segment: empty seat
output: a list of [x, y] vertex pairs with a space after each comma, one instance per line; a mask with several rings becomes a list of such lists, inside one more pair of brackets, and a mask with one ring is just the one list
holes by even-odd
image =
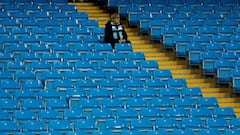
[[36, 120], [37, 118], [37, 113], [33, 112], [35, 111], [29, 110], [20, 110], [22, 111], [18, 110], [15, 110], [13, 113], [14, 119], [18, 121], [23, 120]]
[[69, 130], [70, 131], [73, 127], [73, 125], [69, 123], [71, 122], [67, 120], [50, 120], [48, 125], [48, 129], [51, 131], [58, 131], [56, 130], [64, 131]]
[[44, 121], [29, 120], [25, 121], [23, 123], [23, 131], [28, 132], [42, 131], [46, 131], [46, 127]]

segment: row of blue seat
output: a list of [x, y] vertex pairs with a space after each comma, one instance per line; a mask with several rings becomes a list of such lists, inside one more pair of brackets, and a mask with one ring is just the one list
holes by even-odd
[[[172, 101], [171, 100], [182, 98], [182, 103], [187, 102], [185, 103], [189, 103], [189, 107], [199, 107], [199, 106], [192, 104], [194, 103], [201, 98], [202, 98], [202, 94], [200, 89], [196, 87], [192, 88], [189, 88], [185, 87], [181, 89], [175, 88], [161, 88], [161, 90], [156, 90], [153, 88], [139, 88], [136, 90], [128, 88], [114, 88], [110, 89], [106, 88], [101, 88], [100, 90], [97, 88], [90, 88], [86, 90], [82, 89], [71, 88], [67, 88], [58, 90], [54, 89], [42, 89], [38, 88], [34, 89], [28, 88], [30, 89], [24, 88], [23, 90], [19, 91], [11, 89], [9, 90], [2, 90], [1, 88], [1, 93], [0, 97], [3, 99], [14, 99], [18, 100], [30, 98], [29, 99], [59, 98], [58, 99], [66, 97], [75, 99], [74, 98], [74, 97], [78, 98], [79, 97], [88, 99], [95, 98], [115, 99], [119, 98], [123, 98], [123, 99], [128, 97], [133, 98], [133, 97], [138, 98], [142, 98], [146, 99], [146, 103], [151, 103], [152, 101], [151, 100], [162, 103], [157, 106], [161, 106], [163, 107], [165, 106], [170, 107], [175, 105], [171, 105]], [[209, 101], [208, 106], [212, 105], [210, 104], [216, 105], [217, 103], [216, 99], [209, 100], [208, 98]], [[47, 81], [52, 81], [55, 79], [53, 78], [49, 78], [45, 80]], [[161, 100], [156, 100], [161, 96]], [[113, 103], [119, 104], [113, 100]], [[203, 104], [203, 102], [200, 104], [199, 105]], [[76, 80], [73, 81], [77, 81], [77, 78]], [[150, 105], [151, 106], [154, 104]]]
[[219, 18], [217, 19], [223, 18], [226, 16], [224, 15], [230, 16], [231, 13], [237, 16], [237, 13], [238, 15], [240, 9], [237, 5], [233, 6], [188, 6], [182, 5], [184, 6], [163, 6], [163, 7], [155, 5], [156, 6], [142, 5], [131, 6], [129, 5], [119, 5], [118, 7], [118, 11], [120, 14], [120, 16], [127, 19], [129, 13], [143, 13], [141, 14], [150, 13], [154, 14], [156, 13], [167, 14], [169, 18], [170, 17], [177, 17], [181, 19], [188, 18], [195, 18], [198, 16], [195, 14], [199, 14], [198, 18]]
[[3, 79], [13, 79], [17, 81], [20, 81], [30, 79], [48, 80], [57, 79], [61, 80], [64, 79], [75, 80], [90, 79], [88, 78], [99, 80], [105, 78], [109, 78], [116, 80], [121, 81], [125, 79], [135, 78], [140, 80], [149, 79], [159, 79], [166, 80], [172, 78], [172, 73], [168, 70], [161, 70], [157, 69], [149, 71], [147, 69], [137, 70], [133, 70], [131, 71], [119, 69], [120, 70], [113, 69], [110, 71], [105, 71], [101, 69], [92, 70], [84, 71], [70, 71], [72, 70], [61, 71], [61, 72], [57, 70], [50, 71], [47, 69], [42, 69], [42, 71], [37, 71], [35, 72], [30, 70], [26, 71], [24, 71], [20, 69], [15, 71], [13, 69], [11, 70], [0, 70], [1, 77], [0, 78]]
[[19, 82], [15, 81], [17, 80], [3, 79], [1, 80], [1, 84], [0, 88], [7, 90], [28, 89], [57, 89], [62, 90], [60, 89], [75, 88], [81, 88], [85, 89], [98, 88], [105, 88], [109, 89], [118, 88], [129, 88], [135, 90], [142, 88], [147, 88], [151, 89], [152, 88], [158, 90], [162, 88], [176, 88], [180, 89], [185, 88], [187, 87], [186, 80], [184, 79], [176, 79], [170, 78], [166, 80], [163, 80], [160, 78], [152, 80], [153, 79], [146, 79], [146, 81], [142, 81], [142, 80], [137, 78], [131, 79], [124, 79], [123, 81], [113, 80], [108, 79], [103, 76], [97, 77], [93, 76], [95, 77], [90, 77], [86, 80], [82, 79], [70, 80], [58, 80], [51, 78], [41, 81], [42, 80], [28, 79], [22, 80]]
[[159, 1], [147, 0], [141, 1], [143, 0], [132, 0], [128, 1], [120, 0], [121, 1], [114, 0], [108, 1], [110, 0], [97, 0], [101, 3], [107, 5], [109, 10], [112, 11], [114, 11], [118, 6], [123, 5], [157, 5], [162, 6], [162, 7], [170, 5], [172, 6], [176, 6], [193, 5], [197, 6], [206, 5], [216, 5], [214, 6], [221, 5], [232, 5], [230, 6], [238, 5], [240, 2], [236, 0], [216, 0], [218, 1], [203, 0], [197, 1], [199, 0], [182, 0], [178, 1], [174, 0], [167, 0]]
[[[175, 121], [177, 120], [179, 124], [185, 120], [197, 120], [200, 128], [204, 128], [203, 124], [210, 119], [219, 119], [223, 120], [229, 124], [236, 122], [234, 126], [226, 127], [224, 128], [231, 128], [240, 129], [239, 125], [237, 125], [239, 120], [233, 116], [233, 110], [229, 108], [220, 108], [216, 107], [212, 110], [208, 110], [207, 108], [194, 108], [189, 110], [182, 108], [173, 108], [167, 107], [163, 110], [156, 108], [147, 108], [138, 106], [138, 110], [135, 109], [115, 107], [116, 108], [88, 108], [90, 107], [76, 108], [68, 109], [63, 106], [62, 107], [50, 109], [49, 110], [41, 109], [41, 107], [37, 108], [32, 108], [25, 110], [12, 110], [12, 113], [10, 113], [6, 110], [2, 110], [0, 114], [6, 117], [0, 119], [1, 121], [22, 122], [30, 120], [38, 120], [47, 122], [55, 119], [58, 120], [64, 119], [69, 121], [74, 120], [82, 119], [97, 120], [128, 120], [130, 121], [135, 119], [142, 120], [146, 119], [151, 120], [155, 120], [159, 118], [167, 118], [171, 119]], [[203, 113], [204, 109], [207, 113], [205, 116]], [[201, 115], [197, 114], [197, 111], [201, 111]], [[23, 101], [23, 104], [27, 103], [27, 101]], [[56, 101], [48, 99], [50, 103], [50, 101]], [[63, 110], [58, 108], [66, 108]], [[203, 126], [200, 127], [200, 122]], [[184, 128], [180, 126], [179, 128]], [[227, 116], [227, 119], [224, 118]], [[128, 105], [128, 103], [125, 104]], [[37, 101], [32, 101], [35, 102]]]
[[[164, 21], [163, 19], [157, 18], [153, 19], [152, 18], [148, 19], [142, 19], [134, 23], [140, 22], [138, 23], [139, 29], [139, 31], [143, 33], [141, 34], [149, 34], [151, 35], [155, 33], [151, 33], [151, 28], [158, 28], [158, 29], [166, 27], [171, 30], [171, 33], [174, 34], [174, 33], [180, 35], [184, 34], [192, 36], [193, 35], [211, 35], [218, 34], [219, 31], [219, 34], [227, 35], [232, 34], [236, 34], [240, 33], [238, 31], [239, 29], [237, 28], [238, 24], [238, 22], [237, 21], [232, 19], [228, 20], [224, 20], [220, 22], [215, 19], [202, 19], [204, 20], [194, 19], [191, 20], [187, 19], [186, 21], [182, 21], [174, 19], [174, 20], [169, 19]], [[224, 26], [229, 26], [227, 27], [222, 27]]]
[[[80, 131], [82, 130], [86, 132], [88, 129], [91, 132], [98, 129], [99, 128], [104, 128], [103, 131], [106, 129], [115, 129], [122, 128], [119, 130], [127, 130], [128, 132], [132, 131], [145, 130], [140, 132], [146, 132], [162, 130], [167, 132], [174, 132], [174, 130], [177, 130], [178, 126], [182, 126], [186, 128], [178, 128], [189, 131], [192, 131], [187, 128], [192, 127], [196, 128], [200, 127], [197, 131], [203, 129], [208, 126], [215, 129], [215, 133], [217, 132], [216, 131], [220, 133], [226, 131], [224, 130], [228, 130], [228, 126], [232, 126], [223, 119], [208, 119], [206, 123], [207, 124], [202, 124], [201, 120], [197, 119], [183, 119], [183, 120], [182, 124], [178, 124], [178, 122], [174, 119], [167, 119], [159, 118], [154, 121], [154, 122], [148, 119], [141, 119], [143, 120], [136, 119], [132, 119], [134, 120], [128, 122], [122, 119], [116, 120], [107, 120], [103, 122], [96, 121], [90, 120], [80, 119], [70, 123], [69, 121], [65, 120], [50, 120], [46, 126], [44, 121], [35, 121], [31, 120], [25, 121], [20, 126], [17, 122], [13, 122], [5, 121], [1, 122], [1, 125], [7, 125], [9, 130], [10, 129], [11, 129], [16, 132], [21, 130], [21, 128], [22, 128], [26, 129], [24, 131], [48, 131], [56, 131], [65, 133], [73, 130], [76, 131]], [[224, 126], [219, 126], [219, 127], [213, 124], [224, 124]], [[191, 125], [187, 122], [191, 122], [191, 120], [193, 125]], [[8, 131], [6, 128], [2, 131]], [[205, 128], [208, 129], [210, 128]]]
[[[33, 4], [35, 3], [31, 4], [26, 3], [22, 5], [16, 4], [8, 4], [0, 5], [1, 9], [1, 13], [2, 12], [12, 13], [18, 15], [28, 15], [28, 13], [37, 12], [63, 12], [70, 13], [75, 12], [77, 11], [77, 7], [74, 5], [67, 5], [65, 4], [61, 5], [53, 3], [51, 4], [43, 4], [45, 5]], [[23, 11], [22, 13], [19, 12]], [[27, 14], [24, 14], [24, 12], [26, 13]], [[18, 13], [20, 14], [17, 14]]]
[[68, 1], [66, 0], [1, 0], [0, 3], [1, 5], [10, 4], [15, 4], [19, 5], [26, 4], [50, 4], [54, 3], [55, 4], [61, 4], [66, 5]]
[[[1, 108], [1, 115], [4, 115], [6, 117], [1, 117], [1, 120], [10, 120], [8, 121], [21, 120], [54, 119], [64, 119], [62, 112], [70, 110], [79, 112], [74, 114], [69, 112], [71, 114], [64, 114], [73, 119], [77, 119], [76, 115], [79, 117], [87, 119], [96, 118], [91, 113], [95, 111], [99, 111], [98, 116], [103, 119], [114, 118], [125, 118], [129, 119], [134, 118], [146, 118], [155, 119], [159, 117], [166, 118], [176, 118], [180, 119], [185, 118], [198, 118], [204, 120], [211, 118], [222, 118], [227, 120], [236, 119], [233, 108], [219, 108], [216, 99], [212, 98], [206, 98], [200, 97], [196, 100], [197, 99], [185, 98], [177, 98], [173, 99], [165, 98], [160, 99], [156, 97], [151, 98], [147, 99], [130, 97], [114, 97], [113, 99], [100, 97], [98, 98], [90, 98], [88, 99], [80, 96], [76, 98], [76, 96], [68, 102], [65, 98], [58, 98], [59, 95], [50, 95], [46, 92], [42, 92], [41, 99], [34, 99], [34, 97], [22, 97], [17, 100], [3, 98], [0, 100]], [[45, 117], [40, 114], [42, 112], [49, 112], [49, 117], [45, 116]], [[20, 113], [19, 117], [14, 116], [14, 112]]]

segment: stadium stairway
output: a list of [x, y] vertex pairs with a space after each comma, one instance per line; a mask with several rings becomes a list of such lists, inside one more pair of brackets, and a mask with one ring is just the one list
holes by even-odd
[[[210, 77], [206, 77], [202, 75], [201, 69], [197, 68], [193, 68], [188, 66], [187, 60], [179, 59], [175, 57], [175, 52], [171, 51], [167, 51], [163, 49], [159, 43], [150, 43], [148, 36], [140, 35], [138, 32], [138, 28], [131, 28], [127, 27], [126, 19], [123, 23], [128, 34], [129, 39], [132, 43], [134, 53], [135, 52], [144, 52], [145, 56], [147, 60], [157, 60], [159, 65], [159, 69], [170, 69], [172, 73], [173, 78], [185, 78], [187, 82], [188, 87], [200, 87], [202, 91], [204, 97], [217, 97], [218, 102], [220, 107], [233, 107], [237, 117], [240, 117], [240, 97], [234, 97], [231, 92], [232, 87], [227, 87], [217, 84], [217, 82], [214, 78]], [[77, 7], [79, 12], [88, 12], [89, 20], [98, 20], [99, 27], [104, 28], [106, 23], [109, 19], [109, 13], [101, 7], [94, 3], [88, 2], [82, 2], [80, 3], [69, 3], [70, 5], [75, 4]]]

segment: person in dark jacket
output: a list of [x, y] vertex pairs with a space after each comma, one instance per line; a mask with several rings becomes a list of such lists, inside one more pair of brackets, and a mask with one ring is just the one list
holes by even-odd
[[125, 31], [123, 26], [120, 21], [120, 15], [117, 13], [112, 13], [110, 16], [110, 21], [108, 21], [105, 25], [105, 41], [106, 43], [110, 43], [111, 44], [113, 49], [114, 49], [115, 45], [115, 43], [131, 43], [128, 41], [128, 37], [126, 31]]

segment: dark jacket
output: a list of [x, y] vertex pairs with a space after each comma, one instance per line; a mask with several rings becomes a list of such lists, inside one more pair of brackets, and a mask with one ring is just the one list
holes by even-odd
[[[114, 44], [119, 42], [117, 41], [121, 39], [120, 38], [119, 36], [116, 38], [115, 39], [113, 33], [116, 32], [119, 34], [119, 32], [122, 32], [122, 37], [123, 35], [122, 39], [125, 39], [127, 41], [128, 36], [127, 35], [127, 34], [124, 29], [123, 25], [121, 23], [117, 25], [114, 25], [110, 22], [112, 21], [108, 21], [105, 25], [105, 42], [107, 43], [111, 43], [111, 44], [114, 48]], [[111, 28], [113, 28], [113, 26], [122, 27], [122, 29], [117, 31], [115, 31]]]

